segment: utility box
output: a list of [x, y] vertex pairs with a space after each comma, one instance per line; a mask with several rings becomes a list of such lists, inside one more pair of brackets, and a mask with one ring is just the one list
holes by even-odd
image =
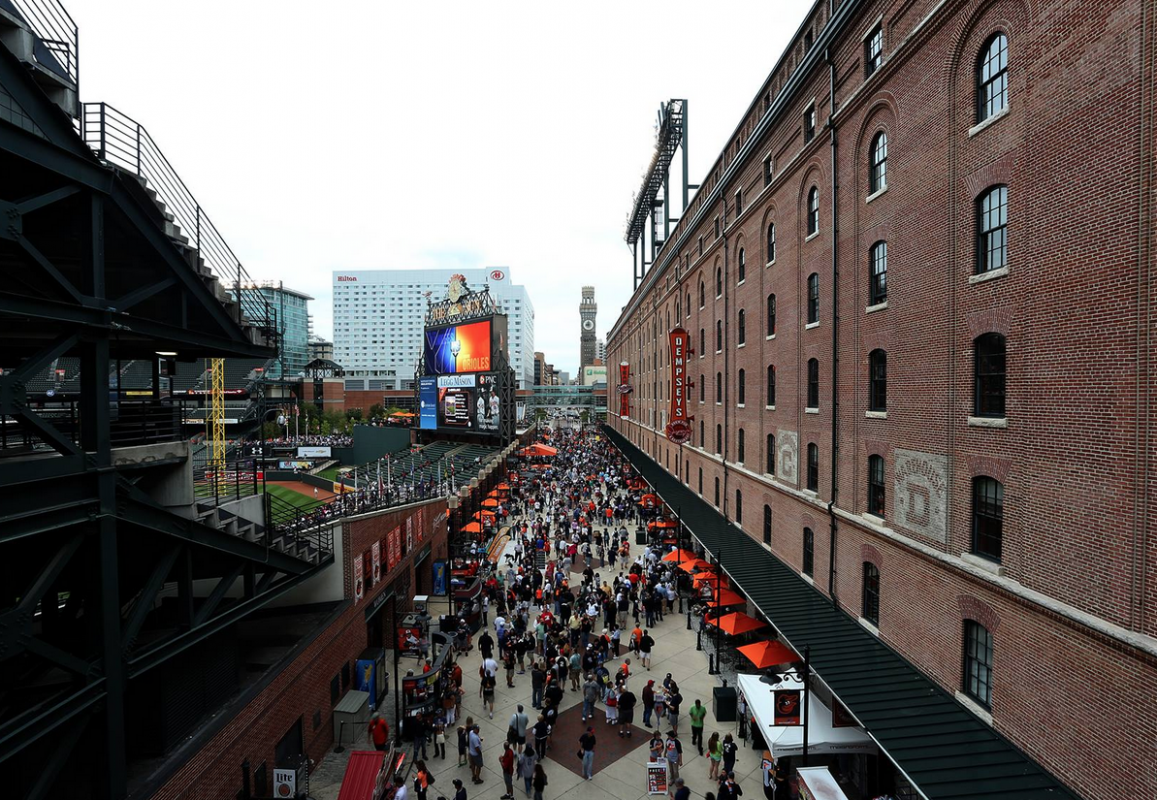
[[370, 699], [369, 692], [354, 690], [349, 690], [335, 707], [333, 713], [334, 736], [337, 744], [356, 741], [359, 732], [368, 726], [370, 715], [369, 707]]
[[717, 722], [735, 722], [737, 714], [737, 687], [724, 686], [713, 688], [713, 712]]

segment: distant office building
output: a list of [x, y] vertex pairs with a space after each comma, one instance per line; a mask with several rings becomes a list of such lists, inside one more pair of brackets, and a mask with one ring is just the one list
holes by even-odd
[[304, 293], [292, 290], [279, 281], [265, 281], [254, 285], [270, 305], [275, 313], [280, 341], [280, 364], [274, 366], [269, 377], [275, 378], [292, 378], [303, 372], [310, 359], [309, 340], [312, 325], [307, 303], [315, 298]]
[[567, 371], [559, 371], [558, 374], [558, 385], [570, 385], [571, 381], [570, 373]]
[[606, 384], [607, 380], [607, 367], [602, 365], [583, 366], [581, 376], [581, 385], [586, 386], [592, 386], [598, 384]]
[[599, 362], [606, 363], [606, 343], [603, 338], [599, 338], [596, 342], [595, 350], [596, 358]]
[[596, 327], [597, 305], [595, 301], [595, 290], [593, 286], [583, 286], [580, 304], [580, 369], [592, 363], [596, 356]]
[[543, 381], [544, 375], [549, 375], [546, 369], [545, 355], [541, 352], [534, 352], [534, 385], [543, 385]]
[[525, 286], [513, 285], [509, 269], [504, 266], [474, 269], [445, 268], [410, 270], [334, 271], [333, 277], [334, 360], [350, 375], [385, 379], [373, 382], [384, 389], [411, 388], [420, 356], [427, 298], [440, 301], [445, 295], [451, 275], [464, 274], [469, 289], [480, 289], [486, 284], [508, 317], [509, 357], [520, 388], [529, 388], [534, 382], [534, 310]]
[[320, 360], [334, 361], [334, 347], [333, 343], [320, 337], [314, 336], [309, 340], [309, 361]]

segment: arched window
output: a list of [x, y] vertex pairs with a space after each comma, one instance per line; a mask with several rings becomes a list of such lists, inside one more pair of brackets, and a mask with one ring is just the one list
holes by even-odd
[[869, 193], [873, 194], [887, 188], [887, 133], [880, 130], [871, 141], [870, 148]]
[[819, 303], [819, 281], [817, 273], [813, 273], [808, 277], [807, 284], [807, 324], [813, 324], [818, 323]]
[[701, 279], [699, 283], [699, 306], [701, 309], [705, 307], [705, 285], [703, 280]]
[[[705, 423], [700, 420], [699, 433], [699, 439], [700, 447], [705, 448]], [[702, 493], [702, 472], [700, 468], [700, 477], [699, 492]]]
[[885, 506], [886, 498], [884, 468], [884, 459], [878, 455], [871, 455], [868, 460], [868, 513], [881, 517], [885, 517]]
[[775, 224], [770, 222], [767, 229], [767, 263], [771, 263], [775, 261], [776, 257], [776, 243]]
[[700, 331], [699, 342], [699, 354], [701, 358], [706, 352], [705, 341], [705, 329], [701, 327]]
[[881, 349], [875, 349], [869, 355], [869, 411], [887, 411], [887, 374], [886, 366], [887, 356], [885, 351]]
[[814, 577], [814, 534], [811, 528], [806, 527], [803, 529], [802, 566], [802, 573], [810, 577]]
[[878, 240], [870, 249], [869, 266], [869, 305], [875, 305], [885, 302], [887, 298], [887, 242]]
[[722, 389], [723, 389], [722, 374], [721, 372], [717, 372], [716, 379], [716, 403], [722, 403], [723, 394]]
[[997, 33], [989, 39], [981, 50], [977, 64], [976, 83], [977, 114], [975, 119], [978, 123], [990, 118], [1007, 107], [1008, 101], [1008, 41], [1005, 33]]
[[766, 455], [765, 453], [766, 465], [765, 472], [770, 475], [776, 475], [776, 449], [775, 436], [772, 434], [767, 434], [766, 439]]
[[813, 358], [807, 362], [807, 408], [818, 408], [819, 390], [819, 364], [817, 359]]
[[717, 423], [716, 438], [716, 454], [722, 454], [723, 450], [723, 442], [722, 425]]
[[767, 545], [771, 546], [772, 530], [772, 511], [769, 505], [765, 504], [763, 508], [763, 542]]
[[716, 274], [716, 298], [722, 297], [723, 291], [723, 275], [721, 267], [717, 267]]
[[714, 503], [718, 509], [720, 506], [720, 480], [717, 475], [714, 479]]
[[1008, 192], [1007, 186], [999, 185], [989, 189], [977, 200], [977, 257], [976, 270], [977, 274], [983, 273], [1002, 268], [1007, 266], [1007, 214]]
[[738, 253], [737, 266], [738, 275], [737, 278], [737, 283], [742, 284], [746, 279], [745, 248], [740, 248]]
[[685, 307], [686, 311], [686, 317], [689, 318], [691, 314], [692, 307], [692, 303], [691, 292], [688, 288], [686, 295], [686, 303]]
[[864, 561], [862, 567], [862, 603], [861, 614], [862, 618], [876, 627], [879, 623], [879, 609], [880, 577], [878, 568], [870, 562]]
[[741, 464], [745, 462], [745, 434], [744, 429], [740, 428], [737, 432], [737, 443], [736, 462]]
[[974, 342], [974, 353], [975, 416], [1001, 418], [1005, 416], [1006, 347], [1005, 337], [998, 333], [989, 333], [978, 336]]
[[715, 346], [716, 352], [721, 352], [723, 347], [723, 339], [722, 324], [721, 320], [717, 320], [716, 327], [716, 342], [715, 340], [716, 348]]
[[737, 341], [738, 345], [744, 345], [746, 342], [745, 310], [741, 309], [738, 313], [737, 326]]
[[776, 370], [774, 365], [767, 366], [766, 387], [766, 400], [765, 405], [773, 408], [776, 404]]
[[700, 374], [699, 387], [700, 390], [699, 395], [699, 402], [701, 403], [705, 402], [705, 376], [702, 374]]
[[818, 473], [819, 469], [818, 460], [818, 446], [814, 443], [809, 443], [807, 449], [807, 490], [814, 492], [818, 492]]
[[768, 295], [767, 300], [767, 336], [774, 336], [776, 333], [776, 295], [773, 293]]
[[[698, 467], [698, 492], [702, 497], [703, 491], [703, 472], [702, 467]], [[703, 424], [701, 421], [700, 430], [701, 437], [700, 439], [702, 442], [702, 432]]]
[[981, 624], [973, 620], [964, 620], [964, 662], [963, 691], [974, 700], [985, 708], [991, 708], [991, 696], [993, 653], [993, 638], [991, 633]]
[[739, 369], [737, 375], [737, 401], [740, 406], [745, 405], [745, 369]]
[[742, 513], [743, 509], [742, 500], [742, 492], [737, 488], [735, 496], [735, 521], [737, 525], [742, 525]]
[[995, 479], [987, 476], [978, 476], [973, 479], [972, 504], [972, 553], [997, 562], [1001, 562], [1002, 552], [1003, 522], [1003, 485]]
[[808, 193], [807, 206], [807, 235], [810, 236], [818, 233], [819, 219], [819, 199], [817, 187], [812, 187]]
[[675, 316], [677, 320], [681, 314], [681, 297], [676, 296], [675, 307]]

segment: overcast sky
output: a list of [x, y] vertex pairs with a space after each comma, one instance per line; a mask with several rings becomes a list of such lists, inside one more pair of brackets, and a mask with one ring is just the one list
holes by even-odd
[[270, 2], [254, 0], [64, 0], [81, 30], [81, 99], [108, 102], [145, 125], [254, 278], [279, 280], [312, 296], [316, 333], [332, 336], [331, 270], [507, 265], [515, 282], [526, 285], [536, 309], [536, 348], [562, 370], [578, 371], [580, 286], [593, 283], [599, 305], [598, 334], [604, 337], [631, 293], [631, 256], [623, 239], [625, 220], [653, 149], [655, 112], [665, 98], [688, 97], [691, 183], [699, 183], [811, 5], [797, 0], [719, 3], [545, 2]]

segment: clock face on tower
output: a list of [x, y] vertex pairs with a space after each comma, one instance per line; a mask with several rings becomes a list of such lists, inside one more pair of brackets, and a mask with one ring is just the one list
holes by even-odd
[[585, 331], [589, 331], [593, 330], [594, 326], [594, 321], [590, 319], [584, 319], [582, 322], [582, 329]]

